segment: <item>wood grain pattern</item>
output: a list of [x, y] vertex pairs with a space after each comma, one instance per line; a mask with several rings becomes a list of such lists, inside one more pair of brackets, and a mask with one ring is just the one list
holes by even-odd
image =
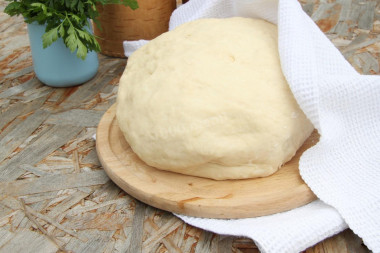
[[[11, 196], [0, 195], [0, 252], [57, 252], [58, 248], [26, 216], [20, 204], [19, 198], [23, 199], [30, 213], [49, 235], [62, 242], [62, 248], [69, 252], [131, 252], [133, 248], [146, 252], [144, 242], [150, 238], [149, 251], [161, 253], [169, 252], [200, 253], [214, 252], [255, 253], [259, 252], [252, 239], [237, 237], [227, 237], [208, 232], [183, 223], [171, 222], [170, 233], [166, 235], [162, 228], [174, 217], [171, 213], [157, 209], [139, 202], [124, 192], [110, 180], [96, 181], [94, 176], [87, 177], [80, 174], [102, 170], [96, 155], [95, 142], [92, 138], [99, 120], [96, 113], [103, 114], [115, 102], [119, 79], [126, 65], [126, 60], [99, 55], [99, 71], [93, 79], [78, 87], [61, 89], [46, 87], [35, 77], [26, 26], [22, 17], [9, 17], [3, 11], [7, 1], [0, 0], [0, 139], [6, 146], [0, 146], [1, 153], [7, 155], [0, 163], [1, 181], [12, 184], [14, 188], [23, 181], [30, 183], [30, 193], [23, 189]], [[321, 18], [332, 28], [325, 32], [327, 36], [359, 73], [379, 75], [380, 53], [380, 2], [376, 0], [299, 0], [303, 8], [317, 24]], [[370, 252], [359, 237], [348, 229], [307, 249], [306, 253], [365, 253]], [[82, 114], [71, 110], [90, 110], [84, 125], [77, 120]], [[60, 115], [68, 119], [70, 115], [74, 117], [68, 126], [59, 121]], [[24, 121], [35, 114], [35, 125], [28, 126]], [[61, 185], [55, 187], [53, 181], [45, 180], [51, 177]], [[55, 226], [59, 222], [67, 232]], [[76, 236], [68, 234], [76, 228]], [[88, 238], [87, 243], [78, 238]], [[59, 182], [59, 178], [69, 180]]]
[[139, 159], [125, 140], [115, 117], [116, 106], [114, 104], [104, 115], [98, 126], [97, 135], [97, 150], [99, 158], [106, 172], [114, 182], [132, 196], [154, 207], [176, 213], [192, 216], [211, 218], [242, 218], [262, 216], [289, 210], [306, 204], [316, 199], [316, 197], [302, 180], [298, 170], [298, 160], [303, 151], [318, 142], [318, 135], [315, 131], [297, 153], [293, 159], [286, 164], [277, 172], [270, 177], [240, 180], [225, 180], [221, 181], [185, 175], [159, 170], [149, 166]]

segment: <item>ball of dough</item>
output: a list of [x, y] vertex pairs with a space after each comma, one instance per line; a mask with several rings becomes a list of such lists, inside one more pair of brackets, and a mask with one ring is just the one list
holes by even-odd
[[134, 152], [148, 165], [164, 170], [219, 180], [230, 179], [239, 179], [268, 176], [278, 170], [280, 166], [292, 158], [298, 149], [313, 130], [313, 126], [301, 111], [290, 90], [281, 69], [277, 47], [277, 27], [267, 21], [244, 18], [230, 18], [228, 19], [203, 19], [183, 24], [174, 30], [161, 35], [138, 50], [129, 58], [127, 66], [121, 78], [117, 101], [117, 118], [119, 126]]

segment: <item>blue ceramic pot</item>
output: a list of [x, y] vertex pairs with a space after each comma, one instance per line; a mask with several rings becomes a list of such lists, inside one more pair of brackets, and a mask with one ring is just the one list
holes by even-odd
[[70, 51], [65, 45], [62, 38], [60, 38], [47, 48], [43, 49], [42, 36], [45, 32], [46, 26], [33, 23], [27, 25], [33, 61], [34, 70], [38, 79], [46, 85], [54, 87], [68, 87], [81, 84], [91, 79], [97, 72], [99, 66], [97, 53], [93, 51], [89, 52], [85, 60], [80, 59], [76, 56], [76, 52], [72, 53]]

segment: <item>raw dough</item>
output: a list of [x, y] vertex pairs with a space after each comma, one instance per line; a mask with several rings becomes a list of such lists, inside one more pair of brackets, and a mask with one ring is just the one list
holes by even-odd
[[277, 48], [277, 27], [267, 21], [244, 18], [230, 18], [228, 19], [202, 19], [185, 24], [156, 38], [135, 52], [129, 59], [126, 69], [121, 78], [117, 102], [117, 115], [118, 123], [127, 141], [138, 156], [148, 164], [159, 169], [220, 180], [227, 179], [239, 179], [268, 176], [293, 157], [295, 153], [312, 131], [313, 127], [300, 109], [292, 94], [282, 73]]

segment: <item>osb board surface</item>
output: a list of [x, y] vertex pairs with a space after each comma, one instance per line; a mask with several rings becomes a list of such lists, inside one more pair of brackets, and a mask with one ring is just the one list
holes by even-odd
[[[134, 200], [109, 181], [98, 161], [92, 136], [102, 115], [115, 101], [119, 79], [127, 60], [100, 56], [99, 72], [94, 79], [79, 87], [63, 89], [55, 89], [42, 85], [35, 77], [25, 25], [21, 17], [10, 18], [2, 12], [6, 4], [4, 0], [0, 0], [0, 193], [0, 252], [56, 252], [60, 250], [78, 252], [259, 252], [250, 239], [221, 236], [201, 230], [185, 224], [169, 213], [158, 210]], [[305, 10], [321, 28], [349, 61], [361, 74], [379, 74], [380, 52], [380, 3], [376, 0], [300, 0]], [[349, 229], [310, 248], [305, 252], [369, 252]]]

